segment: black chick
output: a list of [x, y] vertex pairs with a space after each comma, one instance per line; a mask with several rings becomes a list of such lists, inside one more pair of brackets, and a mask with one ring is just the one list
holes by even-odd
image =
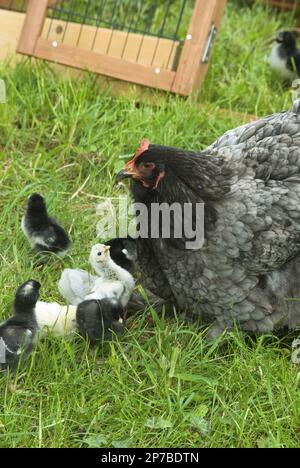
[[117, 238], [109, 240], [104, 244], [111, 247], [110, 250], [110, 255], [113, 261], [118, 265], [126, 270], [131, 273], [134, 271], [137, 258], [136, 241], [132, 238], [128, 236], [127, 238]]
[[118, 300], [102, 299], [100, 300], [91, 300], [85, 301], [78, 305], [76, 317], [79, 334], [83, 337], [89, 340], [91, 347], [102, 341], [110, 341], [112, 338], [114, 333], [120, 336], [124, 333], [124, 311], [122, 306]]
[[40, 252], [52, 252], [63, 256], [71, 248], [71, 242], [65, 230], [60, 226], [55, 218], [48, 216], [47, 208], [44, 198], [39, 194], [35, 193], [29, 197], [26, 212], [22, 219], [22, 229], [32, 248]]
[[13, 370], [18, 367], [19, 360], [21, 366], [34, 347], [35, 339], [38, 330], [38, 326], [35, 317], [35, 307], [39, 297], [40, 283], [30, 280], [20, 286], [16, 291], [14, 303], [14, 315], [0, 325], [0, 367], [3, 371], [9, 368]]
[[276, 42], [272, 49], [269, 59], [269, 62], [272, 68], [286, 78], [292, 80], [300, 76], [300, 50], [297, 49], [296, 42], [296, 38], [294, 33], [290, 31], [282, 31], [277, 34], [276, 38]]

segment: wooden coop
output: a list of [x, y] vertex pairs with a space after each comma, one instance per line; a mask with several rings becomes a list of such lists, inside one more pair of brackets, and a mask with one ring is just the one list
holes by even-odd
[[[225, 6], [227, 0], [63, 0], [13, 0], [20, 11], [27, 10], [17, 48], [19, 53], [64, 65], [93, 72], [120, 80], [184, 95], [198, 89], [204, 79]], [[12, 0], [0, 0], [0, 7], [10, 8]]]

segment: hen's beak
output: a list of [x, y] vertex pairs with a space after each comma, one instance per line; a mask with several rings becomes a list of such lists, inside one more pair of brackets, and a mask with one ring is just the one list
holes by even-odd
[[116, 183], [117, 183], [121, 180], [125, 178], [127, 178], [131, 177], [132, 174], [128, 173], [125, 172], [125, 169], [122, 169], [116, 176]]

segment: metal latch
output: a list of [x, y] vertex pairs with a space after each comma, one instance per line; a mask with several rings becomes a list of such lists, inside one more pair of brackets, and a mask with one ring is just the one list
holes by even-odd
[[207, 40], [205, 46], [202, 58], [202, 63], [208, 63], [212, 50], [214, 42], [216, 38], [217, 32], [217, 27], [213, 24], [209, 32]]

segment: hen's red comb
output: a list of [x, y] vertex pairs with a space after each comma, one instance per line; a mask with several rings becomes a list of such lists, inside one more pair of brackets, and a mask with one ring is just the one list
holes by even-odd
[[127, 163], [126, 168], [130, 168], [134, 167], [135, 163], [135, 162], [137, 159], [141, 154], [149, 149], [150, 141], [147, 139], [143, 139], [140, 144], [134, 155], [133, 159]]
[[140, 144], [138, 148], [135, 153], [135, 157], [137, 157], [141, 155], [144, 152], [148, 150], [150, 145], [150, 141], [147, 139], [143, 139]]

